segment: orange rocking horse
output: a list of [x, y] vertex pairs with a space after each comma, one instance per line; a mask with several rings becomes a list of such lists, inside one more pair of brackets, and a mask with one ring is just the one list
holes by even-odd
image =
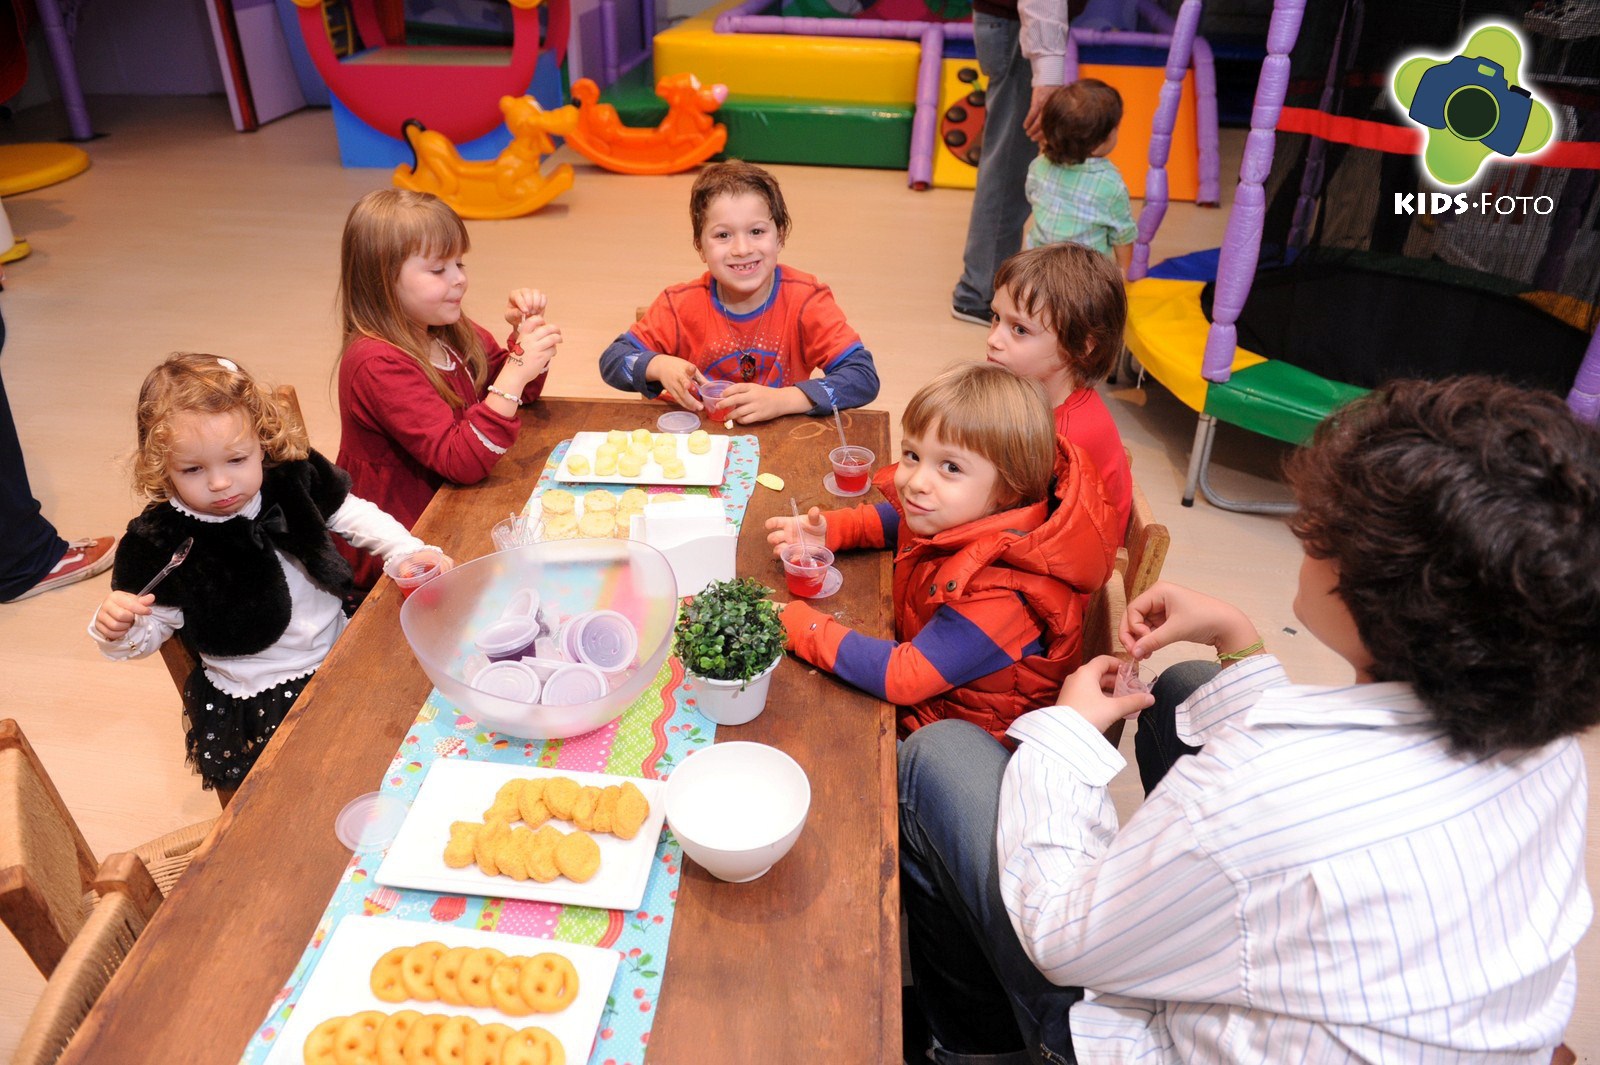
[[567, 144], [603, 168], [626, 174], [668, 174], [690, 169], [722, 150], [727, 142], [727, 126], [713, 121], [709, 114], [719, 108], [729, 95], [726, 85], [703, 86], [692, 74], [677, 74], [659, 79], [655, 93], [670, 105], [666, 117], [654, 128], [623, 126], [613, 105], [599, 103], [599, 87], [591, 80], [583, 77], [572, 86], [572, 95], [577, 104], [575, 129], [564, 134]]
[[550, 134], [570, 136], [579, 116], [570, 105], [546, 113], [531, 96], [502, 96], [498, 105], [514, 138], [494, 161], [465, 161], [448, 138], [412, 119], [404, 124], [404, 135], [414, 154], [414, 163], [397, 167], [392, 180], [397, 187], [435, 194], [465, 219], [500, 219], [516, 217], [538, 210], [573, 185], [574, 171], [569, 164], [560, 164], [547, 176], [540, 169], [541, 158], [556, 150]]

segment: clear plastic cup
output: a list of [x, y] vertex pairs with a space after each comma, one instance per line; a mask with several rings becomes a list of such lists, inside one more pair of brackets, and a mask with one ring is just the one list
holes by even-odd
[[869, 449], [856, 445], [846, 445], [834, 449], [828, 454], [833, 467], [834, 480], [840, 494], [853, 495], [864, 493], [868, 487], [875, 454]]
[[516, 702], [532, 704], [539, 701], [543, 684], [536, 669], [521, 661], [506, 660], [488, 663], [471, 681], [472, 687], [485, 693]]
[[520, 659], [530, 653], [539, 634], [539, 624], [534, 616], [526, 614], [509, 615], [483, 628], [475, 638], [475, 647], [492, 662]]
[[829, 568], [834, 560], [834, 555], [828, 548], [792, 542], [782, 548], [781, 557], [785, 570], [787, 586], [791, 595], [803, 598], [816, 598], [821, 594]]
[[503, 518], [491, 528], [491, 538], [498, 552], [540, 542], [543, 536], [543, 523], [538, 517], [528, 515]]
[[602, 610], [581, 615], [582, 623], [574, 627], [569, 638], [570, 647], [576, 652], [577, 661], [594, 666], [604, 673], [619, 673], [634, 664], [638, 648], [637, 630], [629, 619], [616, 611]]
[[699, 387], [699, 395], [705, 406], [706, 417], [713, 422], [724, 422], [728, 415], [722, 406], [722, 398], [725, 391], [733, 382], [722, 380], [715, 380]]
[[335, 819], [335, 833], [340, 842], [353, 851], [359, 851], [385, 848], [396, 838], [410, 807], [395, 795], [374, 791], [357, 796], [344, 806]]
[[425, 548], [390, 559], [384, 563], [383, 570], [400, 588], [404, 597], [408, 598], [413, 592], [443, 571], [441, 553], [435, 548]]
[[1122, 663], [1119, 667], [1111, 696], [1119, 698], [1127, 695], [1150, 692], [1153, 683], [1136, 662], [1129, 660]]
[[610, 690], [605, 675], [596, 667], [582, 663], [571, 663], [556, 671], [545, 681], [541, 701], [549, 706], [573, 705], [591, 702], [604, 696]]

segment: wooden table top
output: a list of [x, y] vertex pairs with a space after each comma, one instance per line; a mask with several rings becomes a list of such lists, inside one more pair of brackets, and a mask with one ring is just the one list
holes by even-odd
[[[808, 823], [795, 848], [764, 877], [749, 884], [722, 884], [685, 859], [659, 1008], [649, 1042], [648, 1065], [799, 1060], [873, 1063], [900, 1061], [900, 1027], [895, 731], [892, 708], [792, 658], [780, 668], [764, 714], [745, 726], [719, 728], [717, 738], [763, 742], [784, 749], [806, 769], [813, 793]], [[189, 869], [144, 932], [69, 1046], [62, 1062], [235, 1063], [297, 963], [350, 858], [331, 827], [342, 805], [378, 783], [431, 687], [404, 641], [398, 623], [399, 591], [385, 579], [363, 606], [262, 756]], [[665, 405], [641, 400], [544, 400], [523, 411], [521, 437], [484, 483], [442, 489], [416, 526], [416, 534], [462, 561], [487, 553], [491, 524], [526, 501], [552, 446], [581, 429], [652, 427]], [[782, 573], [765, 542], [764, 519], [788, 511], [791, 493], [803, 505], [844, 506], [822, 488], [832, 423], [800, 416], [736, 430], [760, 438], [762, 471], [776, 472], [789, 483], [781, 494], [756, 487], [740, 536], [737, 571], [782, 588]], [[888, 554], [874, 551], [840, 558], [844, 587], [826, 606], [873, 634], [892, 631]], [[851, 439], [888, 454], [887, 415], [858, 410], [845, 416]]]

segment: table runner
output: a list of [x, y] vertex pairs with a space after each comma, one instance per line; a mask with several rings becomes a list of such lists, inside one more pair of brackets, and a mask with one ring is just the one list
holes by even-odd
[[[417, 922], [452, 924], [616, 949], [621, 959], [589, 1061], [594, 1065], [642, 1065], [663, 974], [681, 867], [680, 849], [669, 830], [662, 837], [640, 909], [631, 912], [380, 887], [370, 880], [384, 854], [378, 849], [355, 852], [299, 961], [241, 1058], [242, 1065], [258, 1065], [266, 1059], [338, 920], [348, 914], [376, 915]], [[438, 758], [464, 758], [653, 778], [664, 777], [694, 748], [712, 743], [716, 726], [696, 712], [694, 693], [677, 658], [669, 656], [649, 688], [616, 720], [588, 734], [564, 740], [528, 740], [506, 737], [477, 725], [434, 690], [430, 694], [384, 775], [380, 788], [411, 804], [429, 765]], [[662, 487], [653, 490], [718, 496], [735, 527], [741, 526], [759, 463], [759, 444], [754, 436], [731, 437], [725, 480], [718, 489]], [[552, 450], [529, 501], [548, 486], [571, 441], [563, 441]]]

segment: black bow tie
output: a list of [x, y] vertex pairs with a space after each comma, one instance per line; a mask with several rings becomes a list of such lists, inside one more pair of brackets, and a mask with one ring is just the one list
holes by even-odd
[[287, 534], [288, 528], [286, 519], [280, 505], [275, 503], [253, 520], [247, 519], [247, 527], [253, 543], [259, 548], [267, 548], [272, 546], [269, 535], [283, 536]]

